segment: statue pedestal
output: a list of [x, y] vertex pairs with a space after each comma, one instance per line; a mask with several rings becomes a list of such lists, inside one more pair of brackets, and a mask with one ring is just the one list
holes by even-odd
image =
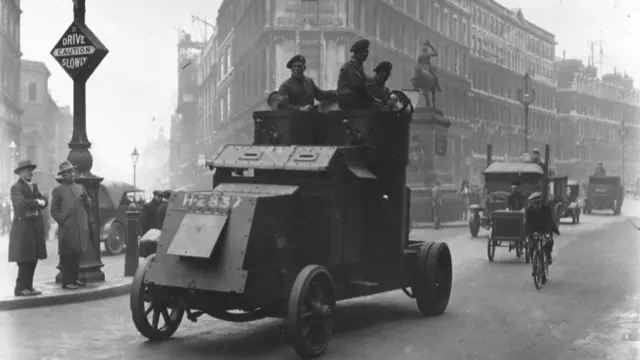
[[443, 112], [439, 109], [422, 107], [415, 110], [413, 114], [410, 136], [409, 165], [407, 169], [407, 185], [411, 190], [411, 221], [421, 223], [433, 221], [431, 194], [436, 179], [449, 186], [442, 187], [443, 203], [443, 211], [440, 216], [442, 221], [450, 221], [461, 220], [461, 208], [459, 203], [464, 202], [456, 196], [457, 186], [452, 184], [453, 178], [451, 173], [452, 159], [447, 155], [448, 137], [447, 139], [448, 130], [451, 124], [444, 116]]

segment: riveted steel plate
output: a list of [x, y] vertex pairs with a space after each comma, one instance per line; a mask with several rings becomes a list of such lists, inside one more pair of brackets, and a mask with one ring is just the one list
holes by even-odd
[[245, 146], [233, 145], [228, 145], [221, 149], [221, 150], [213, 161], [214, 166], [220, 168], [239, 168], [262, 169], [312, 171], [323, 171], [328, 169], [329, 165], [337, 150], [335, 147], [305, 146], [289, 146], [285, 147], [271, 146], [259, 146], [249, 145]]
[[167, 254], [179, 256], [202, 258], [208, 258], [210, 257], [224, 227], [229, 217], [227, 214], [211, 214], [187, 213], [184, 217], [172, 241], [167, 250]]

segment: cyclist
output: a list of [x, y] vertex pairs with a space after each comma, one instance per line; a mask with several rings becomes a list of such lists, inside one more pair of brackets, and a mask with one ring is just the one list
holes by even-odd
[[[554, 233], [560, 235], [557, 225], [554, 220], [552, 209], [546, 204], [542, 204], [542, 193], [538, 192], [534, 192], [529, 198], [530, 205], [526, 208], [525, 217], [526, 233], [530, 238], [530, 245], [533, 246], [534, 242], [531, 236], [536, 233], [553, 235], [551, 234]], [[549, 241], [542, 247], [547, 257], [548, 264], [552, 264], [553, 236], [551, 236]]]

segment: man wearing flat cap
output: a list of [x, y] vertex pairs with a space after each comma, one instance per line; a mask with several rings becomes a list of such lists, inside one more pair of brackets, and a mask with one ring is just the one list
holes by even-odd
[[34, 275], [38, 260], [47, 259], [47, 254], [42, 211], [47, 207], [48, 203], [39, 190], [36, 184], [32, 182], [33, 178], [33, 171], [37, 166], [29, 160], [21, 160], [13, 172], [20, 177], [11, 187], [10, 192], [14, 215], [9, 238], [9, 262], [16, 262], [18, 266], [18, 272], [14, 292], [14, 296], [28, 296], [39, 295], [42, 293], [34, 289], [33, 282]]
[[511, 185], [511, 193], [507, 199], [507, 209], [514, 211], [520, 211], [524, 208], [526, 201], [526, 197], [522, 193], [519, 188], [521, 184], [519, 181], [514, 181]]
[[151, 229], [160, 229], [156, 217], [156, 212], [158, 208], [162, 202], [162, 191], [158, 190], [153, 190], [153, 198], [148, 202], [144, 204], [141, 212], [140, 221], [141, 230], [142, 234], [144, 234]]
[[350, 60], [341, 67], [338, 79], [337, 89], [338, 103], [341, 109], [346, 111], [358, 109], [368, 109], [373, 107], [374, 102], [373, 98], [367, 89], [367, 83], [370, 81], [365, 74], [363, 64], [369, 56], [369, 49], [370, 43], [367, 39], [362, 39], [353, 44], [350, 50], [353, 54]]
[[328, 101], [335, 100], [336, 96], [336, 91], [325, 91], [320, 89], [311, 78], [305, 76], [304, 72], [306, 69], [306, 59], [301, 55], [295, 55], [286, 64], [287, 68], [291, 70], [291, 77], [283, 82], [280, 86], [278, 92], [281, 98], [278, 108], [283, 109], [302, 111], [309, 111], [313, 109], [315, 100], [322, 101]]
[[167, 210], [168, 206], [168, 202], [173, 192], [168, 189], [162, 192], [162, 201], [159, 205], [156, 211], [156, 223], [158, 227], [158, 229], [162, 230]]
[[81, 257], [87, 250], [90, 240], [90, 230], [92, 226], [92, 220], [90, 216], [90, 200], [83, 186], [75, 182], [75, 167], [68, 161], [64, 161], [59, 166], [58, 175], [62, 177], [62, 182], [51, 191], [51, 217], [58, 223], [58, 251], [60, 258], [60, 267], [62, 278], [62, 288], [66, 290], [74, 290], [87, 285], [78, 279], [79, 267]]
[[369, 93], [377, 103], [383, 104], [387, 105], [390, 91], [386, 84], [391, 75], [392, 65], [389, 61], [382, 61], [373, 70], [375, 74], [372, 80], [368, 84], [367, 89]]

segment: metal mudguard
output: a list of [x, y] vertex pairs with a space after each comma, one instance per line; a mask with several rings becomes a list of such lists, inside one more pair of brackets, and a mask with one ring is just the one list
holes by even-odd
[[[250, 259], [270, 257], [277, 251], [274, 237], [268, 237], [280, 226], [279, 233], [291, 237], [291, 226], [279, 220], [283, 217], [291, 217], [292, 195], [298, 190], [298, 186], [255, 184], [236, 184], [222, 183], [211, 191], [177, 192], [171, 197], [155, 260], [148, 272], [148, 279], [157, 285], [210, 291], [244, 293], [248, 283], [247, 278], [251, 270], [261, 270], [256, 266], [251, 266]], [[266, 260], [277, 260], [272, 257]]]

